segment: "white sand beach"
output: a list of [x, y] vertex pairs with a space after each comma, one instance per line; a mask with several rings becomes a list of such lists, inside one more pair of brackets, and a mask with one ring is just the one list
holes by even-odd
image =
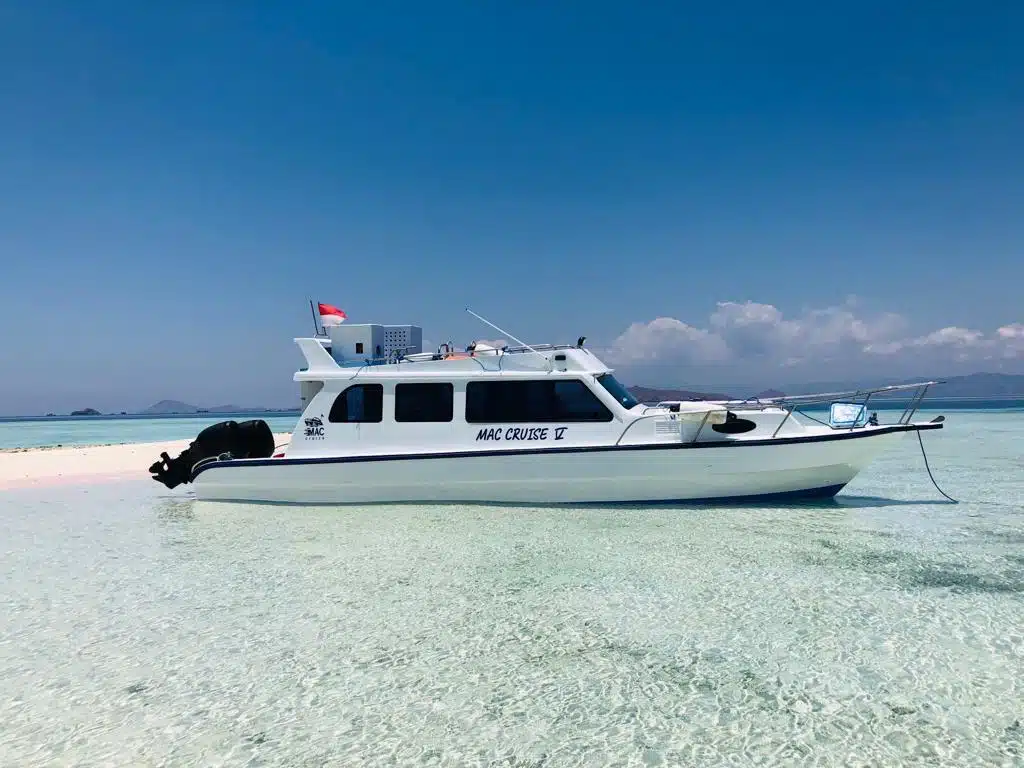
[[[26, 487], [76, 483], [107, 482], [130, 478], [149, 478], [148, 468], [165, 451], [173, 458], [190, 445], [191, 440], [186, 440], [106, 445], [0, 450], [0, 490]], [[278, 433], [274, 435], [277, 446], [291, 439], [288, 433]]]

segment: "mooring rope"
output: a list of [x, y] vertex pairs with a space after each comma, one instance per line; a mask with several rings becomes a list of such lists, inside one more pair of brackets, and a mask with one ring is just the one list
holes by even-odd
[[949, 500], [954, 503], [959, 503], [957, 500], [950, 496], [941, 489], [937, 483], [931, 471], [921, 435], [921, 430], [915, 430], [919, 443], [927, 472], [932, 483], [939, 493]]

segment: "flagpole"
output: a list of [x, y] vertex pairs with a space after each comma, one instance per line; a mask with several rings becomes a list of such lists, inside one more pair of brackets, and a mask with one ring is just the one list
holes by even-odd
[[312, 300], [309, 300], [310, 307], [312, 316], [314, 321], [314, 336], [318, 336], [321, 335], [321, 330], [317, 321], [317, 317]]

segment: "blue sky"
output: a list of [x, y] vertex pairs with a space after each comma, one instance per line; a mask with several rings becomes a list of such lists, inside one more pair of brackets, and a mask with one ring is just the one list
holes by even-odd
[[765, 387], [852, 376], [948, 375], [982, 369], [1024, 373], [1024, 151], [1023, 6], [1007, 3], [861, 3], [841, 8], [820, 3], [392, 2], [89, 2], [9, 0], [0, 7], [0, 320], [7, 332], [0, 353], [0, 413], [143, 407], [163, 397], [194, 402], [287, 405], [296, 399], [291, 376], [301, 359], [291, 338], [310, 332], [308, 297], [343, 306], [352, 321], [415, 322], [433, 342], [495, 337], [462, 309], [468, 306], [528, 341], [566, 341], [583, 334], [613, 362], [626, 383]]

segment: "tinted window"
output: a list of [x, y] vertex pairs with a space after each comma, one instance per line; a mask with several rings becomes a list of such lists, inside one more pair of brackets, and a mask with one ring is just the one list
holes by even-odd
[[414, 384], [397, 384], [395, 390], [395, 421], [400, 422], [450, 422], [453, 418], [453, 385], [449, 383], [416, 383]]
[[613, 418], [612, 414], [580, 380], [542, 380], [530, 381], [471, 382], [467, 386], [466, 409], [466, 422], [473, 423], [573, 422], [609, 421]]
[[337, 423], [368, 422], [378, 423], [382, 421], [383, 386], [379, 384], [363, 384], [352, 386], [340, 393], [334, 402], [328, 417], [329, 421]]
[[602, 374], [597, 377], [597, 381], [626, 409], [630, 409], [638, 404], [638, 400], [619, 382], [610, 374]]

